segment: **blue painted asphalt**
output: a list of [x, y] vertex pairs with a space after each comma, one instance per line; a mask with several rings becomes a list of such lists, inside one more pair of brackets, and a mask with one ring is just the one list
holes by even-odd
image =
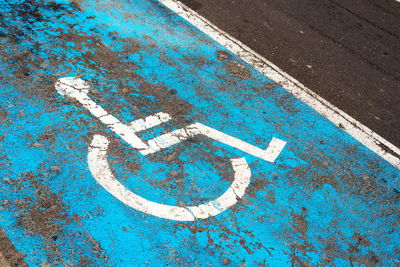
[[[29, 1], [9, 0], [0, 5], [0, 68], [1, 72], [0, 111], [1, 118], [0, 225], [28, 264], [40, 265], [46, 262], [56, 265], [84, 264], [126, 266], [141, 265], [251, 265], [262, 264], [276, 266], [305, 263], [345, 266], [351, 263], [393, 265], [399, 262], [400, 236], [398, 232], [400, 177], [399, 171], [323, 117], [191, 26], [156, 1], [78, 1], [72, 4], [68, 1]], [[59, 77], [78, 76], [92, 84], [91, 98], [124, 123], [160, 112], [170, 113], [176, 119], [139, 136], [145, 140], [198, 121], [254, 145], [265, 148], [273, 137], [285, 140], [287, 144], [275, 162], [270, 163], [205, 138], [197, 138], [148, 156], [143, 156], [131, 148], [78, 104], [57, 94], [53, 86]], [[108, 159], [115, 175], [131, 191], [149, 200], [171, 205], [197, 205], [220, 196], [230, 185], [232, 173], [228, 158], [245, 157], [252, 171], [251, 183], [244, 197], [233, 207], [212, 218], [193, 222], [177, 222], [145, 214], [124, 205], [97, 183], [88, 169], [87, 158], [88, 147], [94, 134], [104, 134], [112, 141]]]

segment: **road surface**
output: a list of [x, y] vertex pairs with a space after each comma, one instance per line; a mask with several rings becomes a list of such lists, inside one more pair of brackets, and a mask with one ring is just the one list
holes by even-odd
[[[6, 0], [0, 7], [0, 115], [1, 119], [0, 144], [0, 264], [40, 266], [55, 265], [109, 265], [113, 266], [168, 265], [190, 266], [229, 265], [271, 266], [312, 265], [400, 265], [400, 237], [398, 232], [400, 191], [399, 159], [394, 146], [361, 127], [358, 122], [337, 111], [284, 74], [271, 71], [266, 61], [247, 61], [253, 55], [229, 37], [210, 27], [218, 35], [206, 34], [207, 29], [192, 25], [200, 18], [173, 1], [90, 0], [78, 1]], [[397, 2], [382, 2], [376, 6], [365, 0], [357, 14], [347, 2], [307, 2], [302, 5], [284, 1], [267, 3], [253, 2], [250, 10], [248, 2], [197, 2], [187, 3], [210, 20], [256, 50], [305, 85], [341, 108], [391, 142], [398, 145], [398, 78], [398, 15]], [[378, 15], [386, 12], [384, 22]]]

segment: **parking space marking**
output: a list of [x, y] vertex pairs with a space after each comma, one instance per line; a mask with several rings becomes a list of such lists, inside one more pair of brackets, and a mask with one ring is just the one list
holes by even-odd
[[[140, 153], [145, 156], [159, 151], [184, 141], [197, 135], [203, 135], [209, 138], [235, 148], [271, 163], [279, 156], [285, 146], [286, 142], [277, 138], [272, 139], [266, 150], [264, 150], [198, 122], [185, 127], [151, 139], [146, 142], [141, 140], [135, 133], [156, 126], [171, 119], [169, 114], [162, 112], [131, 122], [127, 126], [108, 113], [88, 96], [90, 85], [80, 78], [70, 77], [61, 78], [56, 82], [55, 87], [59, 94], [77, 100], [96, 117], [110, 128], [115, 134], [119, 136], [135, 149], [139, 149]], [[91, 172], [96, 181], [115, 197], [125, 204], [139, 211], [161, 218], [184, 221], [192, 221], [198, 219], [205, 219], [217, 215], [235, 204], [244, 194], [250, 182], [251, 172], [245, 158], [230, 159], [234, 172], [234, 179], [231, 185], [225, 193], [216, 199], [205, 204], [185, 207], [166, 205], [150, 201], [126, 189], [114, 176], [107, 161], [107, 152], [109, 141], [105, 136], [95, 135], [89, 148], [88, 157], [88, 165]]]

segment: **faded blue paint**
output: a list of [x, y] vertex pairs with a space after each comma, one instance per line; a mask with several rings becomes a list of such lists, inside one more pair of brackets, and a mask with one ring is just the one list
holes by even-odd
[[[155, 1], [83, 1], [81, 10], [66, 1], [57, 1], [61, 6], [49, 1], [13, 1], [5, 1], [0, 7], [1, 77], [0, 110], [3, 117], [1, 135], [0, 225], [30, 265], [40, 265], [47, 261], [56, 265], [74, 264], [91, 262], [96, 265], [174, 265], [261, 264], [280, 266], [292, 263], [327, 264], [342, 266], [354, 263], [391, 265], [400, 262], [398, 225], [399, 217], [399, 171], [280, 87], [269, 86], [274, 83], [233, 56], [219, 60], [217, 53], [226, 50]], [[265, 148], [273, 136], [289, 142], [274, 165], [205, 139], [176, 146], [151, 157], [144, 157], [132, 150], [80, 107], [58, 95], [54, 89], [56, 77], [77, 76], [92, 82], [96, 91], [91, 94], [105, 109], [125, 122], [166, 110], [160, 102], [166, 98], [183, 103], [186, 121], [196, 120], [255, 145]], [[188, 223], [180, 223], [146, 215], [123, 205], [97, 184], [89, 172], [86, 161], [88, 143], [94, 133], [108, 134], [116, 148], [110, 149], [110, 159], [116, 176], [135, 193], [154, 201], [167, 204], [197, 204], [219, 196], [231, 183], [220, 178], [228, 165], [218, 164], [217, 159], [245, 156], [252, 170], [252, 183], [244, 199], [234, 207], [211, 219]], [[55, 237], [24, 222], [41, 195], [60, 200], [51, 204], [65, 207], [61, 214], [44, 218], [39, 224], [60, 226]], [[112, 71], [124, 64], [142, 79], [118, 78]], [[245, 65], [249, 75], [242, 78], [232, 76], [226, 65], [238, 63]], [[114, 66], [91, 55], [99, 54], [101, 48], [120, 63]], [[161, 160], [177, 150], [176, 157], [187, 164], [165, 163]], [[148, 139], [161, 133], [163, 127], [144, 133], [141, 137]], [[166, 179], [166, 175], [173, 171], [187, 173], [186, 177]], [[142, 83], [159, 86], [153, 91], [140, 87]], [[53, 206], [43, 203], [38, 210], [50, 211]], [[69, 31], [80, 40], [60, 36]], [[46, 132], [53, 133], [54, 139], [40, 138]], [[165, 129], [180, 128], [172, 122], [166, 125]], [[128, 88], [128, 94], [121, 94], [122, 88]]]

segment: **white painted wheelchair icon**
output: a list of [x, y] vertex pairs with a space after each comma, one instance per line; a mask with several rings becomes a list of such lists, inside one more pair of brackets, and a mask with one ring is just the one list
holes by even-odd
[[[188, 139], [197, 135], [203, 135], [217, 141], [231, 146], [259, 158], [272, 163], [279, 155], [286, 144], [286, 142], [276, 138], [272, 139], [266, 150], [261, 149], [234, 137], [228, 135], [198, 122], [144, 142], [138, 137], [136, 133], [153, 127], [170, 120], [170, 115], [162, 112], [130, 123], [124, 124], [108, 113], [88, 96], [89, 86], [83, 79], [72, 77], [58, 79], [55, 86], [56, 90], [62, 95], [77, 100], [96, 117], [131, 146], [143, 155], [154, 153]], [[145, 213], [166, 219], [182, 221], [193, 221], [199, 219], [205, 219], [217, 215], [237, 203], [239, 199], [243, 197], [250, 182], [251, 172], [245, 158], [230, 159], [234, 173], [234, 180], [226, 192], [216, 199], [207, 203], [195, 206], [176, 206], [166, 205], [147, 200], [130, 191], [116, 179], [111, 170], [107, 161], [107, 152], [109, 140], [101, 135], [95, 135], [90, 145], [88, 155], [88, 165], [91, 172], [96, 181], [110, 193], [126, 205]]]

